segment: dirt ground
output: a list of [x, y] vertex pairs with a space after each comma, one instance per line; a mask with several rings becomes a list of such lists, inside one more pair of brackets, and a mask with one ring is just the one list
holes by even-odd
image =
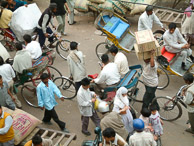
[[[71, 41], [75, 41], [80, 43], [79, 48], [86, 56], [86, 66], [88, 74], [92, 74], [100, 72], [100, 69], [98, 63], [98, 59], [95, 53], [95, 48], [97, 44], [105, 40], [105, 36], [100, 36], [95, 33], [96, 29], [93, 24], [94, 20], [93, 16], [89, 14], [82, 14], [76, 12], [75, 19], [78, 22], [74, 25], [68, 25], [67, 23], [65, 29], [68, 35], [64, 38]], [[77, 140], [71, 142], [70, 146], [80, 146], [83, 140], [90, 140], [94, 139], [95, 135], [93, 132], [95, 127], [91, 120], [88, 128], [92, 135], [87, 137], [81, 133], [81, 119], [76, 100], [76, 97], [72, 100], [66, 100], [63, 102], [57, 99], [58, 106], [56, 106], [56, 110], [61, 120], [65, 121], [66, 125], [70, 132], [77, 134]], [[181, 118], [173, 122], [164, 122], [164, 134], [162, 137], [162, 146], [193, 146], [193, 142], [194, 138], [192, 134], [187, 133], [184, 131], [187, 127], [186, 123], [188, 118], [186, 109], [182, 106], [183, 114]], [[174, 76], [170, 76], [170, 82], [169, 87], [164, 90], [155, 92], [157, 96], [173, 96], [179, 88], [181, 86], [184, 84], [183, 79], [180, 77]], [[19, 94], [18, 95], [20, 100], [22, 101], [23, 109], [36, 117], [41, 120], [43, 116], [44, 112], [42, 110], [28, 106]], [[54, 65], [64, 76], [68, 76], [68, 71], [67, 62], [65, 61], [57, 55]], [[141, 64], [143, 63], [137, 60], [135, 53], [125, 53], [128, 59], [130, 65]], [[137, 22], [139, 15], [134, 17], [128, 18], [131, 26], [131, 29], [134, 33], [137, 29]], [[49, 0], [34, 0], [38, 5], [42, 11], [49, 5]], [[56, 123], [52, 121], [53, 125], [49, 126], [41, 124], [40, 126], [54, 129], [59, 130], [59, 128]], [[137, 98], [142, 98], [145, 90], [143, 86], [140, 86], [140, 92]], [[135, 103], [134, 106], [138, 113], [141, 107], [141, 103]], [[54, 24], [58, 25], [57, 24], [56, 19]], [[99, 114], [101, 118], [103, 116]]]

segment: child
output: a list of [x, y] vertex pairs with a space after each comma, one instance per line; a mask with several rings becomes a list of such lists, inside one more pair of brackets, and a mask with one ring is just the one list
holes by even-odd
[[154, 133], [154, 139], [157, 140], [159, 135], [160, 137], [163, 133], [163, 126], [162, 128], [163, 122], [160, 118], [160, 116], [157, 110], [157, 106], [155, 105], [150, 105], [151, 114], [150, 119], [149, 125], [153, 127]]
[[140, 115], [139, 119], [143, 120], [145, 125], [145, 131], [152, 131], [152, 127], [150, 126], [149, 125], [149, 118], [151, 114], [151, 111], [147, 108], [143, 108], [141, 111], [141, 115]]

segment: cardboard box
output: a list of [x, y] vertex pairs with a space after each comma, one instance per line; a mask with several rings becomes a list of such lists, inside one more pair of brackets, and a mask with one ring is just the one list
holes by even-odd
[[[151, 58], [150, 51], [145, 52], [141, 52], [140, 53], [139, 48], [137, 44], [134, 44], [134, 46], [137, 58], [140, 60], [143, 60]], [[159, 42], [155, 41], [155, 45], [158, 47], [155, 47], [155, 56], [160, 56], [161, 54], [161, 48], [158, 43]]]
[[155, 39], [151, 30], [145, 30], [136, 32], [135, 31], [135, 35], [137, 43], [139, 50], [139, 52], [145, 52], [150, 51], [156, 49]]

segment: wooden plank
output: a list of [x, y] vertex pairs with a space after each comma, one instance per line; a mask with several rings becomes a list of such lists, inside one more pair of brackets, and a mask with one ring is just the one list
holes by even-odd
[[176, 22], [178, 18], [179, 18], [181, 14], [176, 15], [178, 16], [172, 21]]
[[40, 136], [43, 138], [48, 134], [48, 130], [47, 130]]
[[173, 14], [172, 12], [165, 20], [168, 21]]
[[61, 136], [55, 144], [54, 146], [58, 146], [58, 144], [62, 141], [65, 136], [65, 134], [61, 135]]
[[74, 134], [72, 134], [64, 144], [63, 146], [68, 146], [71, 142], [72, 140], [76, 138], [76, 135]]
[[166, 12], [164, 11], [159, 15], [159, 18], [162, 18], [164, 14], [165, 16]]
[[54, 132], [50, 138], [48, 139], [52, 140], [57, 134], [57, 132]]

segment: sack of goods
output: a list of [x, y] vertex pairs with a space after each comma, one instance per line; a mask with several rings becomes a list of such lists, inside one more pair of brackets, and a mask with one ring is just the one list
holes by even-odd
[[10, 23], [10, 27], [18, 39], [19, 41], [23, 41], [23, 36], [26, 34], [32, 35], [34, 31], [38, 24], [38, 22], [40, 18], [42, 13], [41, 12], [37, 5], [35, 3], [33, 4], [28, 5], [28, 7], [23, 6], [19, 8], [15, 11], [14, 12]]
[[113, 8], [117, 13], [125, 15], [127, 11], [128, 10], [124, 7], [122, 5], [119, 1], [115, 1], [111, 2], [113, 3]]
[[122, 6], [129, 10], [131, 10], [133, 8], [134, 4], [131, 2], [134, 2], [134, 0], [118, 0]]
[[157, 41], [157, 39], [156, 41], [151, 30], [145, 30], [141, 31], [135, 32], [136, 42], [137, 42], [134, 46], [136, 53], [138, 59], [141, 60], [149, 59], [151, 56], [149, 55], [151, 55], [150, 51], [155, 50], [155, 56], [159, 56], [161, 55], [160, 46]]
[[3, 59], [5, 62], [9, 57], [10, 59], [10, 55], [5, 47], [3, 46], [1, 42], [0, 43], [0, 55]]
[[80, 12], [88, 12], [88, 5], [89, 1], [87, 0], [76, 0], [75, 3], [75, 9]]
[[99, 4], [98, 6], [99, 10], [104, 11], [102, 10], [107, 10], [114, 11], [113, 8], [112, 4], [112, 0], [106, 0], [103, 4]]
[[151, 5], [157, 0], [129, 0], [130, 2], [139, 3], [137, 4], [133, 4], [131, 7], [131, 11], [130, 15], [134, 15], [139, 13], [143, 13], [145, 11], [146, 5], [141, 5], [141, 3], [144, 4]]
[[105, 2], [105, 0], [87, 0], [93, 3], [101, 4]]
[[91, 2], [89, 2], [88, 5], [89, 9], [91, 9], [93, 11], [98, 11], [99, 9], [98, 8], [98, 4]]

